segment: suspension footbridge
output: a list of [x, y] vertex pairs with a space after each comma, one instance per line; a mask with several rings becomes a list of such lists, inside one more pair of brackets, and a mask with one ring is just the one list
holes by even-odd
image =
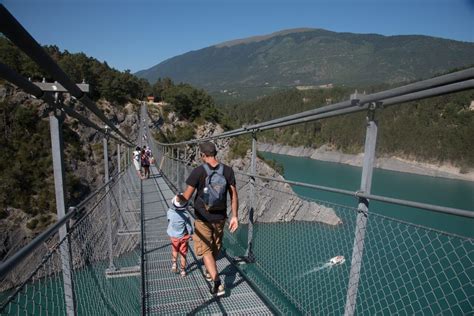
[[[50, 107], [50, 125], [58, 221], [21, 250], [0, 263], [0, 313], [10, 315], [70, 315], [227, 314], [233, 315], [298, 314], [351, 315], [358, 314], [472, 314], [474, 307], [474, 242], [471, 238], [371, 212], [370, 201], [378, 201], [425, 210], [474, 221], [474, 212], [376, 195], [371, 193], [378, 123], [375, 115], [385, 107], [404, 104], [410, 101], [467, 90], [474, 88], [474, 68], [464, 70], [369, 95], [353, 95], [349, 100], [281, 118], [244, 127], [205, 138], [172, 144], [156, 142], [149, 127], [150, 119], [143, 103], [139, 115], [140, 129], [134, 141], [110, 121], [87, 96], [87, 85], [76, 85], [4, 7], [0, 4], [0, 31], [52, 76], [58, 83], [40, 84], [31, 82], [0, 62], [0, 76], [37, 98], [43, 99]], [[172, 197], [183, 188], [186, 179], [199, 157], [198, 143], [209, 140], [215, 142], [249, 134], [253, 142], [248, 163], [240, 166], [236, 173], [240, 202], [239, 219], [242, 226], [235, 235], [225, 231], [224, 250], [218, 261], [219, 274], [228, 289], [223, 297], [213, 297], [209, 292], [210, 285], [204, 277], [202, 260], [191, 249], [188, 255], [188, 276], [172, 274], [170, 242], [166, 234], [166, 213]], [[262, 174], [262, 164], [257, 158], [257, 135], [262, 131], [354, 113], [367, 112], [365, 149], [360, 188], [357, 192], [275, 178]], [[77, 205], [66, 205], [64, 184], [62, 126], [65, 114], [103, 135], [104, 184]], [[144, 145], [145, 138], [157, 159], [149, 179], [140, 179], [131, 163], [131, 149], [136, 145]], [[339, 205], [323, 201], [307, 201], [290, 190], [289, 185], [353, 196], [357, 201], [352, 205]], [[68, 93], [84, 104], [106, 127], [101, 127], [62, 102], [61, 93]], [[279, 221], [268, 220], [268, 215], [276, 205], [290, 208], [298, 205], [306, 210], [304, 218], [289, 217]], [[344, 256], [345, 262], [332, 266], [327, 261], [336, 253]], [[116, 145], [116, 157], [109, 157], [111, 142]], [[114, 169], [108, 164], [112, 159], [116, 161]], [[310, 259], [300, 260], [298, 252]]]

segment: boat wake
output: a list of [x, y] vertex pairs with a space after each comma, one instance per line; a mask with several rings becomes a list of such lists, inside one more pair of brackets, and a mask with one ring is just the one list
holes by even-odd
[[305, 276], [319, 271], [328, 268], [329, 268], [333, 265], [331, 263], [327, 262], [308, 271], [302, 274], [300, 277], [304, 277]]
[[320, 265], [315, 267], [299, 276], [297, 277], [300, 278], [301, 278], [310, 274], [320, 271], [324, 269], [330, 268], [337, 265], [342, 265], [345, 261], [345, 260], [344, 256], [337, 256], [328, 260], [328, 262], [326, 262]]

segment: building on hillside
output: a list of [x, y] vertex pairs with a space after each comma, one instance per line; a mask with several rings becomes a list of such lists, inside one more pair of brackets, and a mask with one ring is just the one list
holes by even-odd
[[328, 83], [328, 84], [321, 85], [315, 86], [317, 85], [301, 86], [296, 86], [296, 89], [302, 91], [306, 90], [321, 89], [332, 89], [334, 87], [332, 83]]

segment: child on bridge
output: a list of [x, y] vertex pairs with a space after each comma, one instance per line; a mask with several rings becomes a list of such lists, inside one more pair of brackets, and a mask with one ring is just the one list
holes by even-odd
[[181, 271], [180, 273], [182, 277], [186, 276], [186, 257], [188, 249], [188, 241], [193, 233], [193, 227], [191, 223], [190, 216], [187, 211], [187, 201], [180, 195], [176, 195], [172, 200], [172, 206], [167, 210], [168, 226], [167, 232], [170, 237], [172, 248], [172, 272], [176, 273], [178, 272], [177, 263], [178, 252], [181, 256]]

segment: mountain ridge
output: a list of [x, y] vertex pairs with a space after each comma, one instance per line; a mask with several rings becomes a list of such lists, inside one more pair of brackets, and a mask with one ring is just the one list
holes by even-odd
[[464, 42], [421, 35], [392, 35], [341, 33], [320, 29], [301, 28], [279, 31], [271, 34], [227, 41], [170, 58], [148, 69], [138, 71], [135, 75], [153, 82], [159, 78], [169, 77], [175, 81], [188, 83], [211, 91], [244, 86], [269, 86], [282, 87], [302, 85], [318, 85], [331, 83], [339, 85], [368, 85], [378, 83], [387, 83], [391, 84], [428, 78], [440, 73], [474, 64], [474, 43]]

